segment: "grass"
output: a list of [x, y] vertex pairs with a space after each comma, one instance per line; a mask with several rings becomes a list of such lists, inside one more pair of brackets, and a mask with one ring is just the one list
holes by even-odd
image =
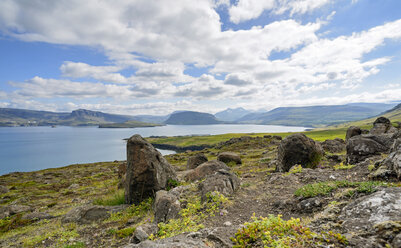
[[94, 200], [93, 202], [95, 205], [112, 206], [120, 205], [125, 203], [125, 194], [123, 189], [119, 189], [114, 191], [104, 196], [102, 196]]
[[341, 162], [342, 163], [334, 165], [334, 170], [346, 170], [354, 168], [357, 165], [352, 165], [350, 164], [348, 165]]
[[304, 198], [309, 198], [319, 196], [324, 196], [329, 194], [335, 190], [339, 188], [353, 188], [355, 189], [348, 192], [351, 197], [355, 192], [362, 193], [372, 193], [376, 191], [378, 187], [389, 187], [400, 186], [392, 183], [377, 181], [356, 182], [342, 181], [330, 181], [328, 182], [320, 182], [306, 185], [296, 190], [294, 193], [295, 196], [300, 196]]
[[[257, 137], [262, 137], [266, 135], [276, 135], [280, 136], [284, 138], [289, 135], [294, 133], [290, 132], [285, 133], [235, 133], [215, 135], [199, 136], [177, 136], [161, 138], [147, 138], [148, 141], [155, 144], [167, 144], [182, 147], [198, 145], [215, 145], [221, 142], [227, 141], [232, 138], [236, 138], [244, 136]], [[312, 131], [308, 131], [302, 132], [308, 137], [318, 141], [323, 141], [327, 139], [341, 138], [345, 140], [346, 128], [340, 128], [336, 129], [320, 130]]]

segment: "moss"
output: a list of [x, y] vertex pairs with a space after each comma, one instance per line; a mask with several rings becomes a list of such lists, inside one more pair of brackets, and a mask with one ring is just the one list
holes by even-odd
[[334, 165], [333, 169], [334, 168], [336, 170], [346, 170], [354, 168], [356, 165], [348, 165], [341, 163], [340, 164]]
[[355, 189], [348, 192], [349, 197], [356, 193], [368, 193], [366, 194], [372, 193], [376, 191], [378, 187], [399, 187], [398, 184], [391, 183], [378, 181], [354, 182], [344, 181], [330, 181], [328, 182], [320, 182], [306, 185], [296, 190], [294, 193], [295, 196], [300, 196], [306, 198], [314, 197], [320, 195], [324, 196], [329, 194], [335, 190], [339, 188], [352, 188]]
[[126, 227], [128, 228], [121, 229], [116, 231], [115, 233], [119, 238], [123, 238], [131, 236], [135, 231], [136, 227]]

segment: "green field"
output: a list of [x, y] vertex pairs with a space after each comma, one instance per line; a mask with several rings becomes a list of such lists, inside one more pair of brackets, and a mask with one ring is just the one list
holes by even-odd
[[[172, 145], [180, 147], [192, 146], [197, 145], [214, 145], [228, 140], [232, 138], [237, 138], [242, 136], [261, 137], [268, 135], [277, 135], [283, 137], [283, 138], [294, 133], [292, 132], [285, 133], [233, 133], [217, 135], [201, 136], [177, 136], [161, 138], [147, 138], [148, 141], [154, 144], [165, 144]], [[310, 131], [301, 132], [307, 136], [315, 140], [319, 141], [323, 141], [327, 139], [341, 138], [344, 139], [346, 132], [346, 128], [339, 128], [335, 129]]]

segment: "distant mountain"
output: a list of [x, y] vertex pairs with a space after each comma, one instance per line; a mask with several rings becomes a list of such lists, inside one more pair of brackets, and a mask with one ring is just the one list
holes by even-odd
[[0, 108], [0, 126], [44, 126], [55, 125], [78, 126], [97, 125], [103, 123], [108, 123], [125, 122], [129, 120], [133, 120], [134, 116], [109, 114], [101, 112], [82, 109], [75, 110], [70, 113], [60, 113], [45, 111], [39, 111], [22, 109]]
[[235, 109], [229, 108], [223, 111], [221, 111], [215, 114], [215, 116], [218, 120], [227, 121], [233, 121], [237, 120], [250, 113], [252, 112], [241, 107], [237, 108], [233, 108]]
[[213, 124], [217, 124], [221, 123], [221, 122], [217, 120], [215, 116], [211, 114], [198, 112], [190, 111], [186, 111], [184, 112], [179, 112], [171, 114], [168, 119], [164, 122], [165, 124], [180, 125], [202, 125]]
[[401, 126], [401, 104], [399, 104], [394, 107], [393, 108], [386, 111], [370, 118], [364, 119], [362, 120], [349, 122], [337, 125], [333, 125], [332, 127], [337, 128], [342, 128], [352, 126], [358, 126], [368, 128], [373, 125], [373, 123], [377, 118], [381, 116], [385, 117], [389, 119], [395, 124], [399, 126]]
[[237, 120], [237, 122], [242, 123], [266, 124], [275, 125], [307, 126], [316, 127], [357, 120], [365, 119], [379, 114], [395, 106], [395, 104], [358, 103], [353, 103], [355, 104], [321, 106], [299, 107], [280, 107], [264, 113], [251, 113]]

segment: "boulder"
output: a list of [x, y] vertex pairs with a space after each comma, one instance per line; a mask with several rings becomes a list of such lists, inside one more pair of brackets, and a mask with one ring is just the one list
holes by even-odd
[[278, 154], [277, 159], [278, 163], [276, 169], [277, 171], [282, 172], [288, 172], [293, 165], [299, 164], [305, 168], [315, 168], [320, 161], [323, 151], [320, 145], [315, 142], [314, 140], [307, 137], [303, 134], [297, 133], [289, 136], [282, 140], [278, 148]]
[[342, 227], [349, 232], [361, 232], [372, 231], [374, 226], [386, 221], [401, 221], [401, 188], [394, 187], [396, 188], [387, 188], [366, 196], [356, 199], [343, 208], [343, 209], [338, 219], [342, 221]]
[[204, 178], [208, 175], [213, 174], [217, 171], [221, 169], [227, 170], [228, 171], [230, 170], [228, 166], [224, 163], [220, 161], [214, 160], [212, 160], [204, 163], [192, 170], [190, 170], [184, 175], [184, 179], [187, 181], [191, 181], [200, 180]]
[[187, 169], [194, 169], [200, 165], [201, 164], [208, 161], [207, 157], [202, 153], [199, 153], [195, 155], [190, 157], [189, 158], [187, 162]]
[[217, 160], [223, 162], [227, 164], [231, 162], [234, 162], [236, 164], [241, 164], [242, 162], [240, 156], [238, 154], [231, 152], [223, 152], [218, 155]]
[[125, 176], [127, 169], [127, 164], [128, 163], [124, 162], [118, 165], [118, 178], [123, 178], [121, 177]]
[[388, 118], [382, 117], [378, 117], [373, 124], [373, 128], [370, 130], [370, 134], [377, 135], [389, 133], [396, 133], [397, 131], [397, 129], [396, 128], [392, 126], [391, 122]]
[[155, 197], [155, 193], [160, 190], [166, 189], [169, 180], [177, 180], [176, 174], [173, 168], [160, 153], [148, 142], [139, 135], [133, 135], [127, 142], [127, 169], [125, 187], [125, 200], [127, 204], [137, 204], [150, 197]]
[[154, 220], [156, 224], [162, 222], [166, 223], [168, 220], [173, 219], [178, 217], [181, 209], [180, 207], [180, 203], [177, 196], [168, 192], [164, 190], [161, 190], [156, 193], [156, 196], [153, 208], [154, 208]]
[[373, 135], [360, 135], [350, 138], [347, 142], [346, 148], [347, 154], [346, 162], [349, 164], [355, 164], [363, 161], [370, 157], [375, 155], [379, 155], [390, 150], [391, 137], [384, 135], [377, 136]]
[[9, 192], [9, 190], [6, 186], [0, 185], [0, 194], [4, 194]]
[[346, 141], [347, 141], [351, 138], [355, 136], [360, 135], [362, 134], [362, 130], [358, 127], [354, 126], [352, 126], [348, 128], [346, 134]]
[[132, 243], [137, 244], [148, 239], [148, 238], [151, 234], [155, 234], [157, 231], [157, 225], [152, 223], [146, 223], [148, 224], [144, 224], [137, 227], [136, 228], [133, 235], [130, 239], [129, 242]]
[[390, 153], [388, 157], [381, 162], [378, 169], [371, 174], [370, 177], [374, 179], [383, 179], [387, 180], [390, 178], [395, 177], [399, 180], [401, 180], [401, 150], [397, 150], [391, 153]]
[[346, 147], [344, 139], [336, 138], [333, 140], [328, 139], [321, 143], [323, 149], [328, 152], [333, 153], [340, 153], [345, 150]]
[[202, 201], [208, 200], [207, 199], [207, 194], [210, 192], [218, 191], [219, 192], [226, 196], [228, 196], [232, 194], [239, 188], [240, 184], [240, 180], [235, 174], [225, 170], [218, 170], [215, 174], [207, 176], [205, 180], [199, 184], [199, 188], [201, 193], [201, 197]]
[[61, 221], [64, 223], [74, 222], [80, 224], [89, 224], [93, 222], [98, 222], [103, 220], [109, 218], [112, 212], [117, 212], [122, 211], [125, 207], [126, 209], [127, 205], [123, 205], [111, 207], [101, 206], [86, 205], [82, 206], [76, 207], [71, 210], [65, 215], [63, 217]]

